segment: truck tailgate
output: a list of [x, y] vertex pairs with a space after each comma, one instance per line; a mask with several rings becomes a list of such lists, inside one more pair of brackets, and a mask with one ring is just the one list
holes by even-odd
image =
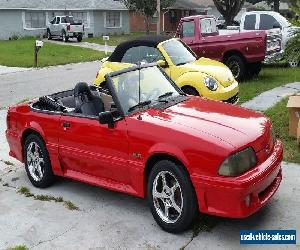
[[71, 26], [70, 24], [70, 28], [69, 32], [77, 33], [82, 32], [83, 32], [83, 25], [78, 25], [72, 24]]

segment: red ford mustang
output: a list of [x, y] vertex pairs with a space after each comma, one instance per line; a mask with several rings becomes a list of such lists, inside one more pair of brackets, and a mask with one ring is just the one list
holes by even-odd
[[279, 187], [281, 180], [282, 143], [274, 138], [270, 120], [258, 113], [228, 104], [185, 95], [160, 68], [154, 65], [142, 65], [107, 75], [105, 88], [90, 87], [84, 83], [78, 83], [74, 89], [39, 98], [28, 103], [11, 107], [8, 112], [6, 137], [10, 146], [10, 155], [25, 163], [26, 172], [33, 185], [37, 187], [46, 187], [53, 183], [55, 176], [62, 176], [148, 199], [154, 218], [163, 229], [169, 232], [179, 232], [188, 228], [198, 212], [227, 217], [242, 218], [251, 215], [267, 203]]

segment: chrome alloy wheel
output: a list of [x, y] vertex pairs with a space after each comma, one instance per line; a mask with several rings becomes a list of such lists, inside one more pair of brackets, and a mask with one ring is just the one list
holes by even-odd
[[176, 222], [180, 217], [182, 212], [183, 206], [183, 200], [182, 191], [179, 183], [175, 176], [171, 172], [167, 171], [160, 171], [154, 180], [153, 184], [152, 193], [153, 201], [156, 212], [163, 221], [171, 224]]
[[27, 155], [26, 161], [29, 172], [32, 178], [36, 181], [41, 181], [44, 175], [44, 159], [40, 148], [36, 142], [32, 142], [28, 145], [26, 153]]

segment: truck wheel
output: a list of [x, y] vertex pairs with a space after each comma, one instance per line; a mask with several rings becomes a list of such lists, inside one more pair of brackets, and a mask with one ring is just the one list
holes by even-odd
[[52, 36], [50, 30], [48, 28], [47, 33], [47, 38], [48, 40], [52, 40]]
[[189, 95], [199, 96], [199, 95], [198, 91], [194, 88], [189, 86], [184, 86], [183, 88], [182, 86], [182, 91]]
[[260, 62], [255, 62], [257, 63], [252, 63], [248, 64], [248, 73], [249, 77], [251, 77], [258, 76], [262, 68], [262, 63]]
[[229, 68], [232, 72], [235, 79], [239, 81], [243, 79], [245, 76], [246, 69], [244, 60], [239, 56], [237, 55], [233, 55], [229, 57], [228, 58], [225, 62], [225, 63]]
[[153, 217], [161, 228], [166, 231], [172, 233], [179, 233], [189, 228], [194, 220], [198, 210], [197, 201], [194, 189], [188, 175], [185, 171], [183, 166], [168, 160], [162, 160], [155, 164], [149, 176], [147, 189], [148, 193], [148, 200]]
[[65, 31], [63, 31], [62, 34], [62, 38], [63, 42], [68, 42], [69, 37], [66, 35]]
[[44, 142], [38, 135], [34, 134], [30, 134], [26, 139], [24, 145], [24, 157], [25, 167], [28, 177], [30, 181], [35, 187], [44, 188], [48, 187], [54, 182], [55, 178], [50, 161], [48, 152], [46, 146]]
[[81, 42], [82, 40], [82, 36], [78, 36], [77, 39], [78, 42]]

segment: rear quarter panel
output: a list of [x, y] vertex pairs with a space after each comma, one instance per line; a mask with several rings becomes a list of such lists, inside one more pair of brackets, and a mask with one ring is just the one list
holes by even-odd
[[25, 139], [26, 134], [31, 130], [40, 135], [44, 141], [48, 150], [50, 159], [55, 173], [59, 174], [60, 170], [58, 159], [58, 135], [59, 129], [63, 129], [60, 126], [60, 114], [52, 112], [41, 112], [33, 109], [27, 104], [23, 104], [9, 109], [10, 114], [10, 118], [11, 124], [16, 124], [6, 131], [7, 138], [9, 143], [11, 154], [15, 156], [19, 161], [24, 162], [23, 150]]

